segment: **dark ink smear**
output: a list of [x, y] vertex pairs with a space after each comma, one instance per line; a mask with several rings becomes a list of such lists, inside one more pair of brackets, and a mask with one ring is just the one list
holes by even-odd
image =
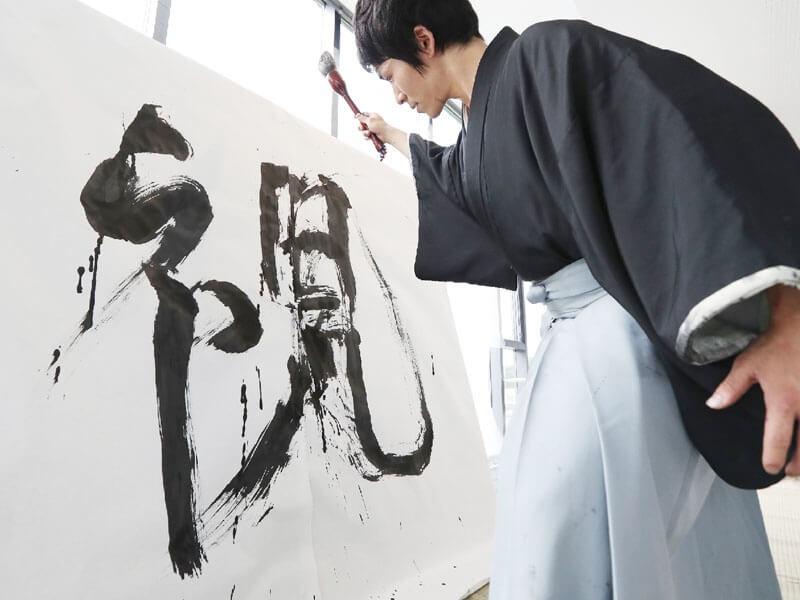
[[333, 354], [332, 335], [320, 329], [324, 320], [320, 319], [315, 327], [303, 327], [300, 332], [302, 342], [310, 367], [315, 389], [323, 390], [326, 380], [335, 377], [337, 373]]
[[244, 438], [247, 418], [247, 405], [246, 384], [242, 382], [240, 393], [240, 401], [243, 406], [243, 417], [241, 437]]
[[260, 524], [272, 511], [274, 509], [274, 505], [270, 505], [268, 508], [262, 515], [257, 522], [256, 525]]
[[61, 366], [57, 366], [55, 371], [54, 378], [54, 383], [58, 383], [59, 378], [61, 370]]
[[211, 280], [194, 286], [199, 290], [212, 292], [221, 303], [229, 309], [233, 318], [233, 323], [214, 335], [208, 343], [219, 350], [228, 353], [242, 353], [257, 345], [263, 335], [263, 329], [260, 322], [258, 311], [255, 306], [244, 292], [234, 284], [228, 282]]
[[206, 345], [210, 345], [209, 339], [224, 329], [228, 325], [223, 322], [213, 327], [208, 331], [202, 335], [195, 337], [192, 344], [197, 345], [202, 343]]
[[343, 281], [344, 292], [346, 296], [355, 299], [356, 293], [355, 277], [349, 259], [349, 231], [347, 219], [347, 214], [351, 206], [349, 200], [341, 187], [329, 178], [319, 174], [321, 186], [326, 198], [328, 213], [328, 224], [331, 237], [341, 241], [338, 245], [344, 250], [343, 258], [337, 261]]
[[88, 221], [96, 231], [113, 238], [140, 244], [148, 242], [160, 235], [162, 240], [158, 248], [146, 262], [154, 266], [163, 266], [173, 271], [197, 246], [213, 217], [209, 200], [204, 188], [194, 180], [184, 177], [174, 177], [167, 185], [146, 184], [141, 186], [133, 158], [119, 155], [100, 164], [80, 194]]
[[233, 542], [235, 543], [236, 536], [238, 528], [239, 518], [237, 515], [234, 520], [233, 528], [232, 530], [232, 534]]
[[434, 356], [432, 353], [431, 358], [431, 371], [433, 376], [435, 376], [435, 367]]
[[186, 139], [163, 118], [159, 114], [160, 105], [144, 104], [124, 133], [120, 147], [120, 151], [126, 154], [146, 153], [170, 154], [180, 161], [184, 161], [193, 154], [191, 146]]
[[311, 377], [307, 367], [300, 364], [294, 356], [290, 356], [287, 363], [290, 379], [291, 391], [287, 403], [278, 402], [273, 417], [251, 450], [244, 465], [203, 513], [203, 520], [209, 524], [207, 531], [209, 535], [218, 535], [228, 530], [234, 514], [260, 500], [266, 499], [276, 475], [286, 467], [290, 459], [289, 448], [302, 420], [304, 397], [311, 384]]
[[161, 236], [159, 247], [147, 262], [153, 266], [162, 266], [172, 271], [194, 250], [213, 218], [210, 202], [204, 188], [197, 181], [184, 177], [175, 177], [167, 184], [142, 183], [136, 172], [135, 153], [152, 153], [169, 154], [183, 161], [191, 155], [191, 147], [179, 132], [157, 114], [157, 106], [145, 104], [125, 132], [118, 154], [100, 164], [84, 186], [80, 198], [90, 224], [99, 234], [140, 244]]
[[265, 163], [261, 163], [261, 185], [259, 198], [260, 208], [260, 230], [262, 253], [261, 273], [262, 291], [265, 283], [272, 299], [276, 298], [279, 291], [277, 264], [275, 250], [279, 242], [281, 226], [280, 227], [278, 190], [289, 184], [290, 177], [288, 167]]
[[325, 416], [320, 399], [320, 397], [327, 387], [326, 383], [325, 386], [318, 389], [313, 389], [310, 400], [317, 416], [322, 445], [322, 452], [327, 453], [327, 439], [325, 425]]
[[82, 284], [82, 278], [85, 272], [85, 268], [83, 266], [79, 266], [77, 269], [78, 276], [77, 291], [78, 294], [82, 293], [83, 289]]
[[230, 600], [233, 600], [234, 594], [236, 587], [235, 585], [234, 585], [231, 591]]
[[318, 296], [316, 297], [311, 297], [301, 298], [298, 304], [298, 309], [301, 313], [304, 311], [327, 310], [337, 310], [341, 305], [341, 301], [338, 297], [332, 296]]
[[52, 367], [55, 363], [59, 360], [61, 353], [60, 349], [56, 348], [53, 352], [52, 360], [48, 368]]
[[263, 410], [263, 396], [262, 389], [261, 374], [260, 370], [258, 366], [255, 367], [256, 370], [258, 383], [259, 395], [259, 410]]
[[92, 255], [90, 255], [88, 261], [89, 267], [88, 265], [88, 270], [90, 273], [93, 272], [94, 268], [94, 256]]
[[194, 332], [194, 324], [198, 309], [191, 290], [168, 275], [166, 269], [144, 266], [144, 272], [156, 292], [159, 302], [155, 319], [153, 336], [156, 385], [162, 453], [162, 471], [169, 537], [169, 552], [174, 571], [182, 577], [199, 575], [205, 555], [198, 537], [195, 490], [197, 459], [191, 429], [191, 422], [186, 392], [189, 360]]
[[347, 246], [343, 244], [347, 240], [339, 240], [335, 234], [326, 232], [305, 230], [300, 232], [293, 238], [284, 242], [281, 246], [285, 251], [290, 246], [306, 251], [314, 250], [332, 259], [339, 259], [347, 256]]
[[84, 333], [93, 326], [94, 318], [94, 312], [96, 296], [97, 276], [99, 265], [99, 259], [103, 237], [102, 233], [97, 239], [96, 246], [94, 250], [94, 269], [92, 279], [92, 284], [90, 294], [88, 310], [81, 325], [81, 333]]

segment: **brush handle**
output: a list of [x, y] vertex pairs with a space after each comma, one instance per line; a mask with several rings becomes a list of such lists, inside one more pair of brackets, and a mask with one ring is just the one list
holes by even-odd
[[[361, 113], [350, 96], [345, 83], [338, 71], [334, 69], [328, 74], [327, 78], [333, 90], [343, 98], [350, 108], [355, 116]], [[375, 134], [370, 132], [369, 137], [372, 141], [382, 161], [385, 156], [387, 151], [385, 145]], [[359, 125], [364, 132], [368, 129], [364, 122]]]

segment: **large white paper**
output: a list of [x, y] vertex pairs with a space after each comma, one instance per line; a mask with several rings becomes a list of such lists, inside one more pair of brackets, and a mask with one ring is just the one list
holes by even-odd
[[493, 509], [492, 490], [444, 288], [415, 280], [412, 270], [416, 230], [413, 182], [301, 123], [262, 99], [77, 3], [51, 0], [28, 3], [0, 0], [0, 194], [4, 290], [0, 296], [2, 377], [0, 595], [10, 598], [149, 598], [400, 599], [456, 598], [487, 577]]

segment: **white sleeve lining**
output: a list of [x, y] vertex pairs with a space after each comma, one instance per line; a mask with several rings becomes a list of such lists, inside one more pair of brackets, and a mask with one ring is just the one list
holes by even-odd
[[765, 292], [770, 287], [779, 284], [800, 288], [800, 269], [780, 265], [766, 268], [730, 283], [702, 300], [691, 309], [681, 325], [676, 338], [675, 347], [678, 356], [692, 364], [701, 365], [728, 357], [744, 349], [769, 326], [769, 308]]

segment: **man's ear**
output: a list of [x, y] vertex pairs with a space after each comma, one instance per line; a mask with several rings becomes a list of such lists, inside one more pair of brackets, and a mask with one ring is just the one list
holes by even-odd
[[413, 30], [418, 49], [418, 53], [423, 57], [432, 58], [436, 52], [436, 45], [433, 33], [427, 28], [421, 25], [417, 25]]

